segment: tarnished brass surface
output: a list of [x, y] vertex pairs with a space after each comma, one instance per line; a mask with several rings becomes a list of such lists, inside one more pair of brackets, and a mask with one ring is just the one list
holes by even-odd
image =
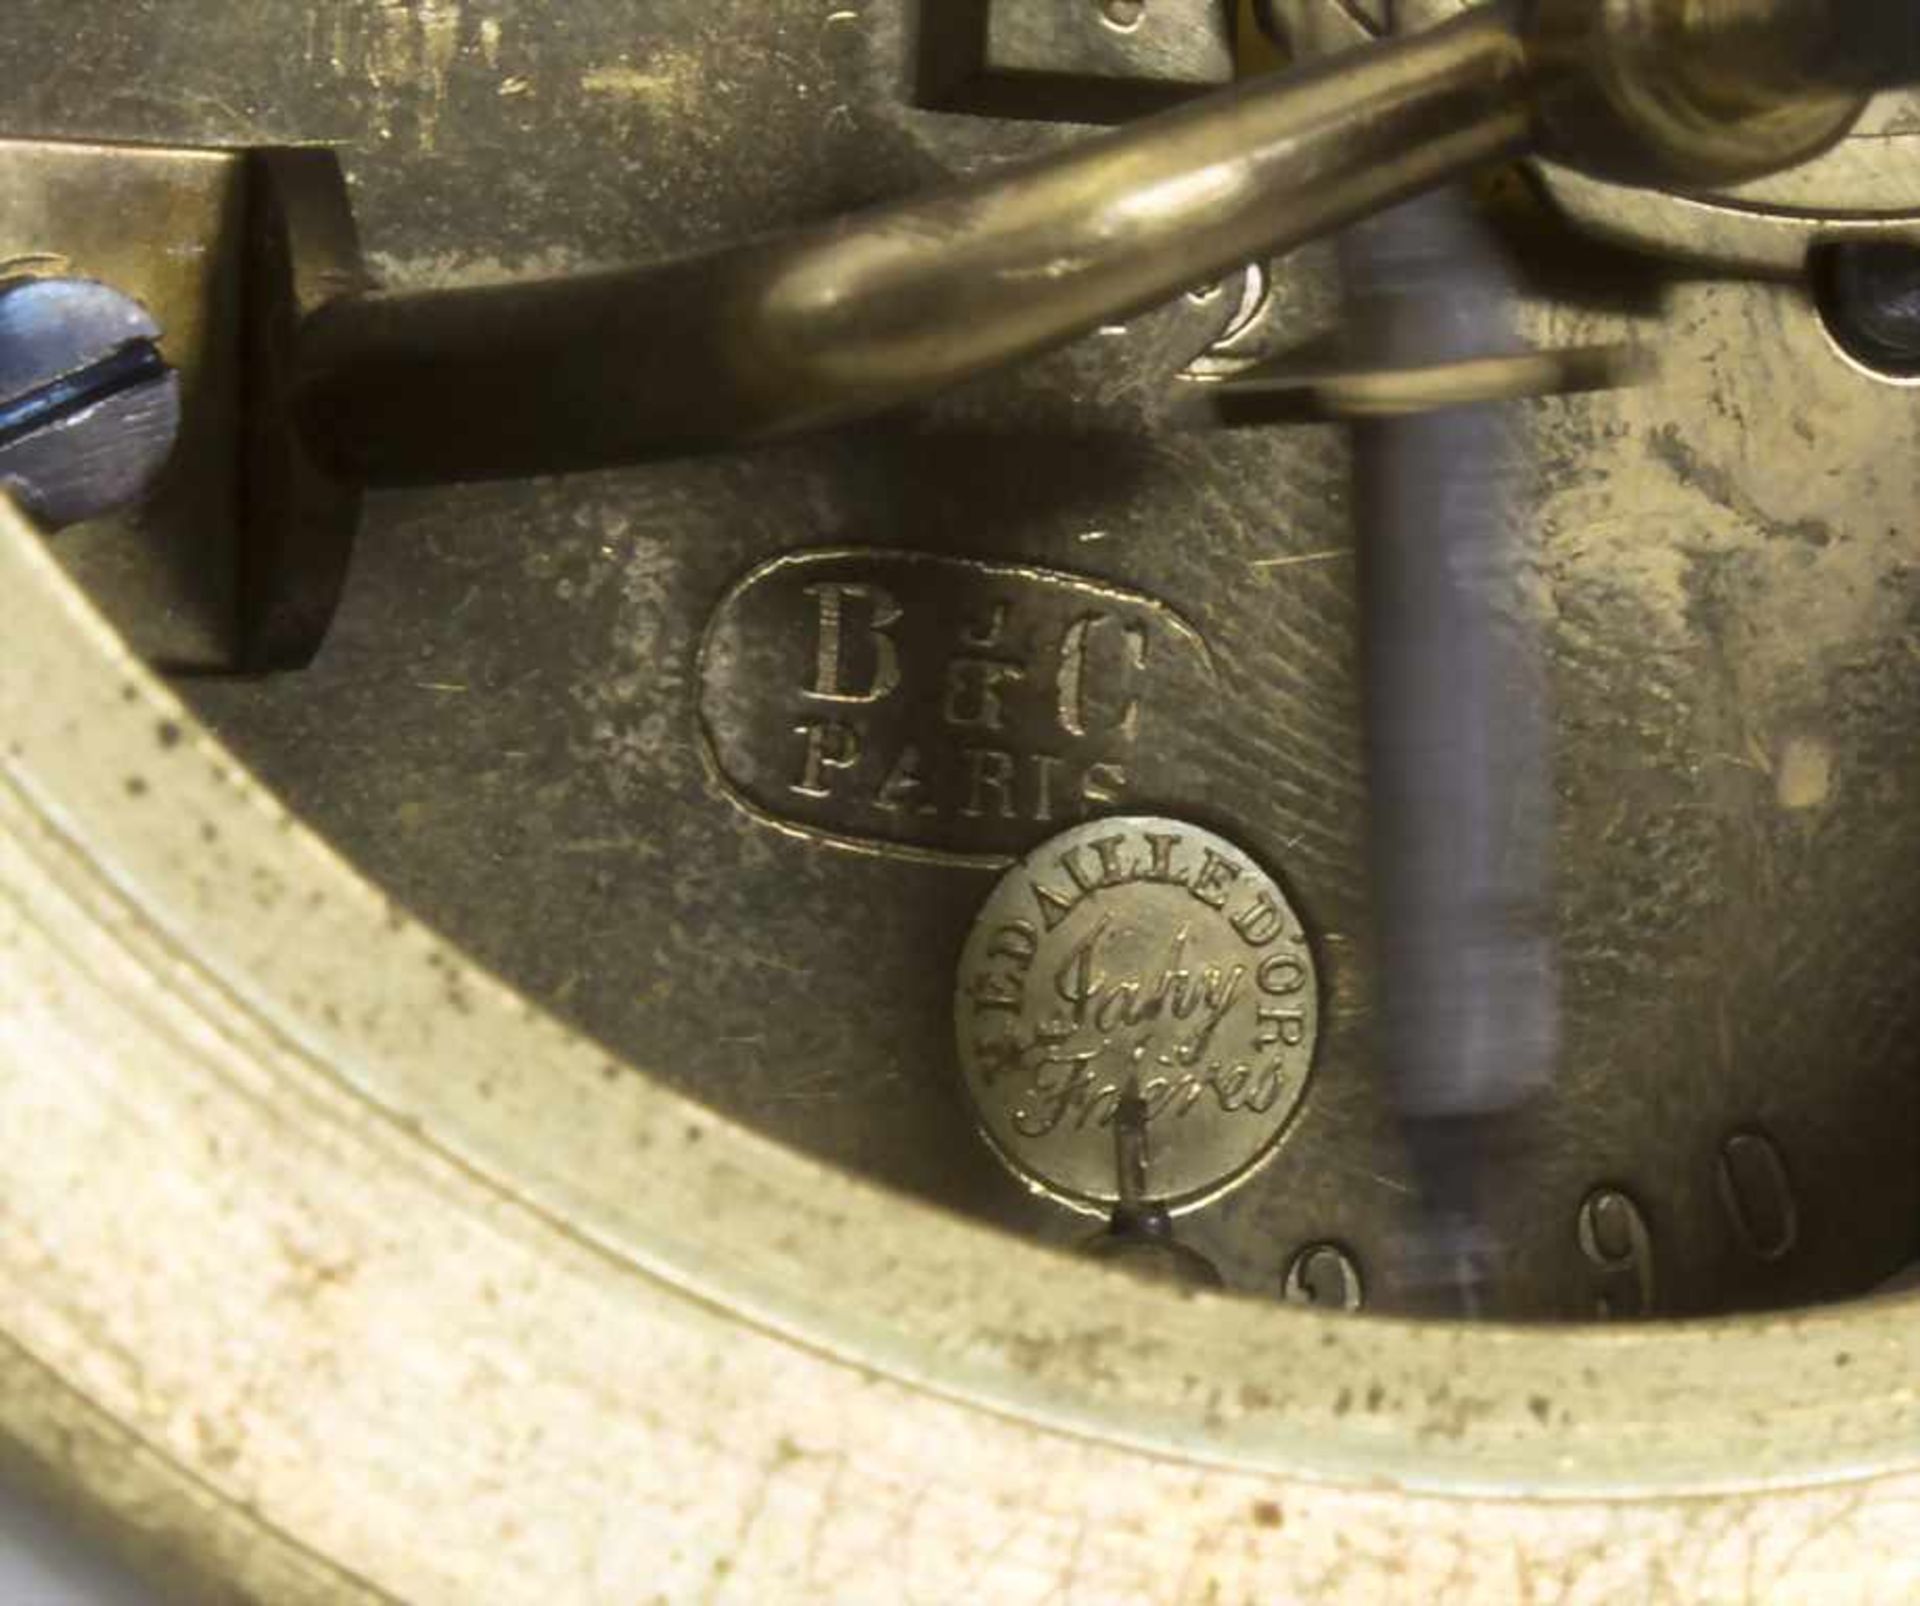
[[[1820, 239], [1851, 236], [1920, 238], [1920, 94], [1896, 89], [1875, 98], [1848, 136], [1823, 154], [1776, 175], [1719, 188], [1678, 193], [1649, 192], [1551, 163], [1541, 166], [1541, 180], [1556, 202], [1584, 230], [1671, 258], [1748, 273], [1793, 276], [1801, 271], [1809, 248]], [[1322, 48], [1377, 37], [1387, 25], [1379, 9], [1356, 0], [1269, 0], [1274, 18]], [[1419, 28], [1458, 13], [1465, 0], [1410, 0], [1394, 12], [1400, 27]]]
[[[191, 1572], [266, 1599], [1137, 1599], [1900, 1599], [1915, 1592], [1916, 1332], [1905, 1303], [1622, 1328], [1411, 1325], [1286, 1307], [1362, 1305], [1407, 1182], [1370, 1080], [1345, 447], [1334, 429], [1175, 430], [1160, 413], [1171, 383], [1292, 347], [1332, 323], [1325, 259], [1303, 252], [896, 423], [743, 459], [375, 501], [337, 633], [309, 675], [265, 684], [182, 682], [190, 714], [107, 638], [16, 520], [0, 542], [9, 635], [0, 668], [0, 1125], [15, 1156], [0, 1196], [0, 1430], [21, 1465]], [[1694, 1315], [1867, 1295], [1920, 1244], [1913, 1028], [1920, 1022], [1914, 396], [1837, 353], [1801, 287], [1598, 251], [1563, 219], [1514, 206], [1498, 215], [1528, 280], [1527, 337], [1543, 352], [1632, 343], [1660, 359], [1645, 385], [1518, 411], [1540, 474], [1526, 508], [1540, 554], [1517, 597], [1551, 638], [1557, 683], [1567, 1066], [1511, 1185], [1507, 1316]], [[643, 258], [818, 217], [1051, 144], [1061, 131], [914, 106], [909, 7], [884, 1], [529, 5], [238, 2], [163, 12], [28, 0], [4, 24], [15, 55], [0, 133], [191, 142], [341, 141], [377, 266], [395, 284], [459, 284]], [[1246, 1298], [1174, 1297], [993, 1230], [1070, 1244], [1087, 1223], [1025, 1195], [974, 1138], [949, 1052], [954, 959], [999, 867], [1069, 823], [1039, 797], [1076, 766], [1075, 807], [1168, 811], [1222, 833], [1283, 879], [1319, 964], [1325, 1011], [1313, 1082], [1277, 1154], [1232, 1202], [1180, 1225]], [[1143, 681], [1128, 624], [1155, 638]]]
[[0, 1114], [11, 1145], [0, 1251], [0, 1418], [14, 1466], [68, 1494], [140, 1556], [221, 1596], [273, 1600], [938, 1600], [1179, 1602], [1254, 1592], [1307, 1601], [1433, 1598], [1899, 1599], [1920, 1584], [1910, 1531], [1920, 1488], [1919, 1328], [1904, 1300], [1815, 1315], [1614, 1330], [1399, 1324], [1166, 1290], [1010, 1240], [771, 1145], [593, 1048], [477, 969], [332, 856], [109, 637], [16, 518], [0, 514], [0, 585], [24, 606], [0, 683]]
[[[1235, 1287], [1273, 1297], [1303, 1245], [1340, 1242], [1367, 1274], [1400, 1224], [1408, 1185], [1397, 1135], [1368, 1072], [1369, 995], [1345, 443], [1325, 428], [1210, 432], [1162, 425], [1176, 376], [1332, 327], [1325, 258], [1303, 252], [899, 421], [735, 459], [489, 490], [427, 491], [374, 502], [337, 631], [311, 673], [270, 684], [197, 683], [192, 697], [261, 772], [373, 875], [543, 1002], [691, 1093], [817, 1155], [1019, 1231], [1068, 1242], [1081, 1224], [1025, 1196], [976, 1142], [947, 1048], [954, 959], [998, 867], [1090, 809], [1161, 811], [1217, 830], [1286, 880], [1320, 964], [1326, 1003], [1314, 1085], [1273, 1166], [1187, 1230]], [[1540, 351], [1632, 342], [1659, 356], [1657, 382], [1517, 412], [1542, 473], [1523, 506], [1540, 558], [1512, 603], [1542, 617], [1555, 657], [1568, 1038], [1564, 1074], [1507, 1186], [1513, 1262], [1497, 1307], [1513, 1316], [1711, 1312], [1860, 1294], [1913, 1258], [1920, 1205], [1909, 1028], [1920, 1015], [1920, 888], [1906, 872], [1920, 771], [1901, 737], [1920, 697], [1908, 667], [1914, 399], [1840, 357], [1801, 292], [1607, 257], [1549, 216], [1513, 221], [1534, 296], [1526, 335]], [[642, 98], [609, 100], [603, 63], [569, 55], [598, 17], [609, 60], [640, 48], [600, 13], [575, 13], [564, 41], [531, 23], [502, 34], [496, 66], [475, 20], [437, 79], [376, 86], [433, 133], [347, 153], [376, 266], [395, 284], [473, 282], [573, 240], [543, 271], [659, 254], [922, 185], [927, 169], [975, 170], [1059, 136], [1042, 127], [922, 111], [901, 99], [904, 9], [881, 5], [835, 22], [765, 6], [736, 18], [727, 41], [672, 9], [657, 13]], [[701, 104], [702, 144], [679, 144], [690, 111], [656, 86], [673, 52], [759, 65], [756, 92]], [[1744, 1211], [1796, 1224], [1791, 1251], [1763, 1233], [1759, 1254], [1723, 1200], [1727, 1145], [1750, 1137], [1775, 1159], [1740, 1171]], [[1062, 726], [1056, 686], [1069, 626], [1090, 617], [1087, 736]], [[662, 144], [650, 183], [613, 188], [560, 148], [613, 151], [642, 132]], [[522, 179], [498, 205], [500, 117], [525, 98], [542, 123], [513, 137]], [[899, 606], [900, 680], [878, 696], [874, 610]], [[820, 680], [826, 583], [843, 585], [841, 684]], [[1169, 624], [1143, 677], [1125, 645], [1143, 596]], [[555, 76], [544, 95], [504, 95], [516, 47]], [[1116, 747], [1115, 718], [1138, 696], [1142, 739]], [[808, 42], [800, 81], [775, 48], [798, 29]], [[992, 729], [981, 690], [992, 680], [1004, 710]], [[330, 42], [310, 71], [335, 83]]]

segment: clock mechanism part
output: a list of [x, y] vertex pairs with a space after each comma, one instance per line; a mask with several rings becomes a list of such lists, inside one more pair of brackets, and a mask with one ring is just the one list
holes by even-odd
[[[870, 0], [552, 7], [263, 3], [271, 17], [211, 19], [194, 61], [164, 20], [74, 0], [100, 62], [71, 62], [58, 7], [27, 0], [0, 136], [0, 564], [34, 620], [0, 701], [0, 849], [19, 839], [20, 908], [80, 906], [65, 855], [104, 867], [92, 908], [188, 888], [106, 947], [51, 941], [0, 1006], [20, 1027], [0, 1096], [41, 1154], [0, 1197], [25, 1230], [0, 1269], [31, 1293], [69, 1242], [62, 1291], [22, 1301], [21, 1351], [81, 1376], [92, 1331], [224, 1334], [254, 1305], [247, 1256], [208, 1261], [205, 1322], [171, 1302], [87, 1269], [109, 1221], [219, 1198], [239, 1242], [317, 1243], [362, 1206], [368, 1243], [437, 1245], [447, 1311], [520, 1296], [456, 1287], [467, 1223], [524, 1208], [607, 1269], [566, 1338], [532, 1317], [523, 1342], [555, 1362], [640, 1280], [836, 1364], [1126, 1455], [1373, 1489], [1400, 1545], [1416, 1498], [1764, 1499], [1908, 1467], [1898, 1297], [1920, 1263], [1920, 676], [1920, 12], [1832, 1]], [[130, 1043], [161, 1006], [83, 982], [130, 956], [220, 1009], [278, 1011], [173, 1088], [171, 1049], [89, 1058], [88, 1010]], [[289, 1277], [304, 1311], [354, 1299], [349, 1260], [309, 1249]], [[289, 1494], [239, 1433], [231, 1459], [286, 1522]], [[172, 1140], [151, 1177], [126, 1164], [141, 1122]], [[374, 1150], [329, 1197], [333, 1133]], [[1407, 1390], [1380, 1367], [1316, 1374], [1404, 1344]], [[402, 1210], [484, 1182], [506, 1203]], [[396, 1550], [367, 1576], [423, 1582]]]
[[[226, 375], [202, 374], [203, 348], [171, 367], [153, 310], [82, 273], [47, 235], [0, 292], [10, 393], [0, 425], [0, 474], [48, 529], [160, 503], [175, 441], [190, 470], [226, 467], [228, 672], [298, 668], [320, 651], [346, 585], [366, 487], [490, 480], [740, 452], [743, 466], [823, 431], [859, 451], [861, 419], [904, 417], [911, 450], [953, 435], [940, 410], [991, 415], [992, 374], [1081, 337], [1123, 339], [1144, 308], [1241, 300], [1198, 360], [1166, 372], [1153, 406], [1172, 438], [1343, 422], [1350, 437], [1349, 633], [1358, 645], [1360, 754], [1312, 735], [1367, 806], [1362, 913], [1371, 966], [1338, 1071], [1388, 1113], [1386, 1183], [1399, 1202], [1367, 1259], [1388, 1308], [1501, 1309], [1508, 1179], [1528, 1172], [1561, 1054], [1549, 626], [1526, 582], [1546, 564], [1521, 406], [1642, 384], [1659, 352], [1658, 318], [1605, 326], [1616, 338], [1530, 341], [1520, 323], [1576, 324], [1531, 231], [1578, 226], [1467, 182], [1529, 150], [1678, 207], [1702, 187], [1747, 184], [1821, 157], [1920, 67], [1907, 21], [1811, 3], [1646, 17], [1568, 2], [1524, 13], [1477, 7], [1382, 43], [1355, 44], [1349, 19], [1276, 4], [1262, 20], [1298, 66], [1209, 91], [1189, 84], [1167, 110], [984, 175], [784, 234], [645, 266], [475, 287], [375, 289], [336, 155], [320, 148], [185, 152], [20, 145], [22, 227], [84, 207], [105, 178], [168, 195], [198, 186], [239, 218], [221, 331]], [[1273, 883], [1245, 908], [1209, 893], [1227, 843], [1184, 870], [1159, 862], [1223, 812], [1201, 739], [1143, 778], [1122, 754], [1146, 717], [1127, 677], [1167, 680], [1154, 719], [1189, 722], [1229, 672], [1242, 705], [1291, 666], [1220, 666], [1207, 639], [1211, 595], [1183, 613], [1146, 589], [1119, 599], [1097, 577], [882, 547], [783, 552], [729, 593], [701, 640], [699, 726], [710, 782], [764, 829], [887, 855], [982, 867], [1029, 849], [995, 897], [1034, 907], [976, 918], [994, 952], [961, 960], [961, 1062], [992, 1049], [1011, 1120], [1072, 1137], [1094, 1173], [1130, 1175], [1148, 1151], [1176, 1209], [1233, 1195], [1277, 1152], [1316, 1058], [1314, 947], [1351, 939], [1296, 920], [1282, 971], [1247, 934], [1287, 900]], [[1896, 237], [1814, 244], [1798, 292], [1846, 359], [1897, 385], [1915, 357], [1915, 251]], [[1695, 1187], [1778, 1263], [1803, 1214], [1781, 1140], [1737, 1124]], [[1599, 1185], [1574, 1207], [1561, 1251], [1598, 1280], [1554, 1314], [1613, 1312], [1620, 1276], [1648, 1283], [1653, 1230], [1634, 1190]], [[1294, 325], [1272, 285], [1333, 235], [1331, 333]], [[1097, 888], [1182, 884], [1188, 907], [1078, 921]], [[1307, 822], [1279, 797], [1223, 806], [1264, 840]], [[1141, 782], [1187, 805], [1152, 830], [1113, 816]], [[820, 830], [856, 774], [881, 827]], [[1054, 1184], [1012, 1153], [1022, 1138], [988, 1119], [986, 1141], [1044, 1199]], [[1655, 436], [1682, 481], [1714, 491], [1681, 430]], [[1010, 1011], [1038, 1037], [974, 1038], [965, 1012]], [[1279, 848], [1272, 867], [1310, 893], [1312, 862]], [[1213, 906], [1233, 952], [1214, 953], [1191, 916]], [[1227, 1281], [1282, 1292], [1278, 1267], [1249, 1280], [1242, 1246]], [[1830, 770], [1807, 736], [1777, 764]], [[1239, 999], [1249, 1011], [1245, 1041], [1214, 1035]], [[1075, 762], [1044, 751], [1048, 726], [1088, 750]], [[964, 908], [973, 876], [960, 868], [942, 902]], [[1279, 982], [1303, 991], [1305, 1010], [1279, 1009]], [[181, 388], [212, 419], [189, 431]], [[1162, 1203], [1108, 1199], [1149, 1222]], [[1051, 721], [1031, 689], [1052, 670]], [[1285, 1163], [1262, 1186], [1285, 1201]]]

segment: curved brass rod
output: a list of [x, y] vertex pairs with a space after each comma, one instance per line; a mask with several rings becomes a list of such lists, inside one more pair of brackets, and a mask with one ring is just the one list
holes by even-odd
[[303, 339], [304, 414], [340, 468], [375, 484], [499, 477], [610, 465], [740, 444], [872, 413], [1045, 350], [1261, 256], [1315, 237], [1445, 179], [1521, 151], [1529, 136], [1524, 50], [1503, 6], [1419, 36], [1249, 84], [1085, 143], [1017, 171], [882, 207], [811, 231], [639, 270], [499, 287], [352, 297], [316, 312]]
[[[1863, 105], [1861, 38], [1907, 38], [1893, 0], [1630, 0], [1496, 0], [1438, 28], [1243, 85], [1012, 171], [888, 205], [815, 229], [638, 270], [491, 288], [346, 297], [311, 313], [296, 342], [299, 411], [318, 453], [344, 477], [378, 484], [505, 477], [607, 466], [749, 443], [878, 412], [1046, 350], [1241, 265], [1338, 229], [1420, 191], [1536, 146], [1651, 182], [1717, 182], [1797, 164], [1841, 137]], [[1872, 69], [1884, 79], [1910, 75], [1920, 50], [1898, 50]], [[1878, 33], [1849, 31], [1879, 5], [1892, 7]]]

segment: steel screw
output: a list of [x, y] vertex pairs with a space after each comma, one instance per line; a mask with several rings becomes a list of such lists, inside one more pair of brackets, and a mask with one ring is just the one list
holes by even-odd
[[1121, 31], [1132, 31], [1140, 25], [1146, 10], [1146, 0], [1100, 0], [1100, 8], [1103, 19], [1109, 26]]
[[170, 456], [181, 426], [178, 378], [159, 352], [161, 330], [147, 310], [125, 295], [97, 282], [68, 278], [0, 280], [0, 484], [42, 525], [55, 529], [107, 514], [144, 496]]

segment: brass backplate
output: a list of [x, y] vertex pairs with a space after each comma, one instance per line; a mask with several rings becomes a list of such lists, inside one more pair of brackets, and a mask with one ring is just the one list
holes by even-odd
[[[154, 679], [105, 632], [16, 519], [0, 514], [0, 586], [27, 605], [0, 672], [0, 1120], [16, 1159], [0, 1189], [0, 1430], [29, 1467], [192, 1570], [272, 1599], [667, 1600], [1592, 1598], [1909, 1597], [1920, 1470], [1919, 1335], [1906, 1304], [1869, 1297], [1920, 1243], [1920, 675], [1920, 393], [1859, 369], [1829, 339], [1802, 283], [1601, 248], [1530, 192], [1493, 208], [1527, 285], [1526, 336], [1543, 352], [1630, 343], [1660, 358], [1645, 384], [1515, 410], [1536, 473], [1525, 504], [1534, 556], [1511, 600], [1551, 641], [1557, 694], [1565, 1069], [1503, 1185], [1505, 1323], [1421, 1326], [1353, 1312], [1410, 1189], [1391, 1110], [1368, 1074], [1371, 986], [1348, 453], [1339, 428], [1174, 429], [1162, 410], [1176, 381], [1331, 329], [1339, 293], [1327, 252], [1301, 251], [902, 419], [749, 455], [579, 478], [374, 497], [335, 631], [311, 671], [266, 682]], [[915, 105], [916, 7], [901, 0], [260, 1], [183, 8], [14, 0], [0, 130], [65, 140], [341, 147], [374, 267], [395, 286], [457, 285], [666, 256], [994, 168], [1079, 131]], [[976, 1138], [950, 1045], [955, 962], [1002, 868], [1085, 813], [1172, 814], [1231, 840], [1282, 887], [1312, 946], [1322, 1014], [1309, 1089], [1273, 1155], [1234, 1197], [1180, 1224], [1243, 1297], [1175, 1296], [1057, 1253], [1087, 1222], [1023, 1191]], [[232, 217], [225, 159], [155, 156], [145, 229], [184, 248], [162, 315], [215, 331]], [[90, 188], [87, 225], [50, 247], [105, 278], [133, 272]], [[216, 607], [176, 656], [211, 657]], [[219, 417], [228, 349], [202, 364]]]

